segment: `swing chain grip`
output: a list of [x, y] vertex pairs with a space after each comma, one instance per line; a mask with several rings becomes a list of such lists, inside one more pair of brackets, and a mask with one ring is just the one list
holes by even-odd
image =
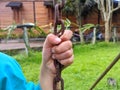
[[[55, 8], [54, 6], [54, 11], [55, 9], [54, 13], [55, 11], [54, 18], [54, 34], [59, 37], [62, 35], [63, 35], [65, 28], [64, 23], [62, 19], [62, 11], [61, 11], [64, 6], [65, 2], [64, 0], [61, 1], [61, 3], [57, 3], [57, 1], [55, 0], [53, 0]], [[59, 63], [57, 59], [56, 60], [55, 58], [54, 63], [56, 70], [56, 75], [53, 81], [53, 90], [64, 90], [64, 81], [61, 76], [61, 73], [64, 66], [63, 65]], [[60, 25], [61, 25], [61, 28], [58, 32], [57, 26]]]

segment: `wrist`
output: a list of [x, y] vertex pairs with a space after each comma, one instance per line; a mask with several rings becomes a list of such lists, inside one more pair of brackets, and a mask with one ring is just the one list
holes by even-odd
[[49, 77], [54, 78], [56, 75], [56, 70], [54, 66], [55, 65], [51, 65], [51, 62], [49, 62], [46, 64], [43, 62], [41, 66], [41, 74], [44, 76], [51, 76]]
[[40, 77], [40, 81], [42, 89], [43, 90], [48, 90], [49, 87], [49, 90], [53, 90], [53, 80], [55, 76], [55, 74], [50, 73], [50, 71], [46, 68], [48, 67], [42, 66], [41, 69]]

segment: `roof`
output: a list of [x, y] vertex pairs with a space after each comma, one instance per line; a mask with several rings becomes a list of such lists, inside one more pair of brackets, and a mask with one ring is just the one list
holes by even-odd
[[10, 2], [5, 6], [8, 7], [15, 7], [19, 8], [22, 7], [22, 2], [17, 2], [19, 1], [14, 2], [16, 1], [12, 1]]
[[44, 1], [44, 5], [46, 6], [50, 6], [53, 7], [53, 1], [52, 0], [50, 1]]

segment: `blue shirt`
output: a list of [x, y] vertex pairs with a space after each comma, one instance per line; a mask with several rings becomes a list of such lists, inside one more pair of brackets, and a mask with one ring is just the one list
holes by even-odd
[[0, 54], [0, 90], [41, 90], [40, 85], [41, 84], [36, 85], [32, 82], [27, 82], [24, 76], [20, 66], [16, 61], [17, 60], [15, 60], [11, 57], [5, 54], [1, 53]]

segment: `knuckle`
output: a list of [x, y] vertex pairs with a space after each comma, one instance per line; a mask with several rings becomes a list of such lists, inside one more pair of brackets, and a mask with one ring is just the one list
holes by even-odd
[[56, 47], [55, 50], [56, 53], [59, 53], [60, 51], [60, 49]]
[[73, 63], [73, 59], [69, 58], [71, 59], [68, 59], [68, 61], [69, 63], [67, 64], [72, 64]]
[[66, 52], [66, 55], [70, 57], [71, 55], [72, 57], [72, 50], [70, 50]]
[[68, 44], [70, 48], [72, 47], [72, 43], [69, 39]]

